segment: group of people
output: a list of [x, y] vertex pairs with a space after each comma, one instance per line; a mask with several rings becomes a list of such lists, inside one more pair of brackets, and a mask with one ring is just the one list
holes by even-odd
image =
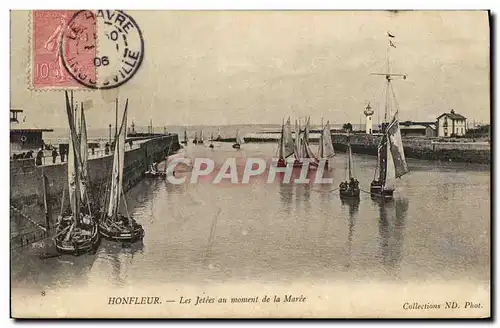
[[[64, 162], [66, 159], [66, 152], [64, 148], [61, 149], [60, 154], [59, 153], [55, 147], [52, 147], [52, 151], [51, 153], [52, 159], [52, 163], [56, 163], [56, 159], [59, 155], [61, 158], [61, 162]], [[33, 159], [34, 157], [34, 152], [33, 150], [29, 150], [29, 151], [12, 155], [12, 159], [14, 160], [27, 159]], [[45, 157], [44, 153], [43, 148], [40, 148], [37, 152], [35, 156], [35, 165], [39, 166], [44, 164], [44, 157]]]
[[349, 182], [346, 181], [341, 183], [340, 184], [339, 188], [342, 190], [346, 190], [349, 189], [353, 190], [355, 189], [359, 189], [359, 182], [357, 179], [351, 178]]

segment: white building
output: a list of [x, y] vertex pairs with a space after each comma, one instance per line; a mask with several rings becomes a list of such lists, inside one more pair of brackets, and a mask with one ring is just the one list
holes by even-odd
[[463, 136], [466, 134], [467, 120], [463, 115], [457, 114], [453, 109], [448, 113], [444, 113], [437, 118], [437, 136], [442, 137]]

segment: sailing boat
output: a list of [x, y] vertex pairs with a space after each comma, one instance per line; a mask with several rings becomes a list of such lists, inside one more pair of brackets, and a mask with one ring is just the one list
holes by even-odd
[[239, 134], [239, 130], [237, 130], [236, 133], [235, 143], [232, 147], [235, 149], [240, 149], [241, 147], [241, 145], [245, 143], [244, 138], [242, 138]]
[[180, 142], [183, 144], [187, 145], [188, 141], [187, 131], [185, 128], [184, 133], [184, 140]]
[[220, 141], [222, 139], [220, 131], [220, 127], [218, 130], [218, 135], [216, 139], [214, 140], [216, 141]]
[[335, 155], [335, 153], [331, 136], [331, 130], [329, 125], [329, 121], [328, 120], [325, 126], [324, 126], [322, 131], [321, 133], [319, 146], [318, 155], [319, 160], [325, 160], [325, 168], [327, 168], [329, 164], [330, 160], [332, 160]]
[[198, 134], [196, 131], [195, 134], [193, 141], [193, 144], [198, 144]]
[[372, 181], [370, 191], [372, 196], [388, 198], [392, 198], [395, 187], [395, 179], [401, 177], [409, 172], [405, 157], [402, 139], [399, 124], [398, 114], [399, 108], [397, 108], [391, 122], [387, 125], [387, 119], [391, 112], [391, 104], [397, 105], [395, 94], [391, 82], [394, 78], [399, 77], [406, 79], [406, 74], [394, 74], [390, 72], [389, 50], [391, 46], [388, 46], [387, 55], [387, 61], [388, 73], [372, 73], [372, 75], [380, 75], [385, 76], [386, 80], [386, 89], [385, 87], [386, 99], [384, 121], [382, 125], [383, 134], [378, 147], [378, 154], [377, 163], [374, 180]]
[[302, 147], [300, 154], [303, 156], [299, 157], [299, 162], [303, 163], [305, 158], [308, 161], [311, 168], [317, 168], [318, 164], [318, 160], [312, 151], [309, 144], [309, 131], [310, 117], [309, 117], [306, 122], [306, 123], [299, 146]]
[[277, 167], [286, 167], [286, 159], [295, 154], [295, 148], [294, 141], [292, 135], [292, 131], [291, 126], [290, 119], [289, 117], [286, 123], [282, 122], [281, 134], [280, 138], [278, 142], [278, 160]]
[[[101, 219], [99, 223], [100, 234], [105, 238], [112, 241], [128, 242], [131, 243], [142, 239], [144, 235], [143, 227], [133, 218], [129, 215], [126, 201], [122, 186], [123, 180], [123, 176], [127, 119], [128, 99], [127, 99], [120, 128], [115, 140], [116, 146], [114, 152], [113, 164], [109, 195], [107, 199], [107, 209], [101, 213]], [[118, 212], [121, 199], [123, 202], [127, 213], [126, 217]]]
[[347, 162], [348, 180], [341, 183], [339, 187], [340, 197], [343, 198], [355, 198], [359, 199], [360, 194], [359, 181], [353, 177], [353, 167], [352, 152], [350, 142], [350, 137], [348, 134], [347, 139]]
[[[99, 245], [100, 240], [98, 230], [98, 225], [95, 218], [92, 214], [88, 194], [88, 190], [84, 187], [87, 178], [81, 168], [86, 167], [86, 156], [82, 157], [80, 144], [75, 127], [75, 120], [73, 114], [73, 96], [70, 103], [67, 91], [65, 92], [66, 102], [66, 108], [70, 130], [68, 156], [68, 180], [69, 200], [71, 211], [63, 212], [64, 204], [60, 205], [63, 213], [59, 216], [54, 239], [56, 250], [60, 253], [78, 255], [95, 251]], [[64, 189], [63, 191], [63, 204], [64, 202]], [[82, 137], [86, 139], [86, 133]]]
[[213, 141], [213, 133], [212, 131], [210, 139], [210, 143], [209, 148], [214, 148]]
[[200, 137], [197, 143], [199, 144], [203, 144], [204, 143], [203, 138], [203, 132], [204, 131], [200, 130]]

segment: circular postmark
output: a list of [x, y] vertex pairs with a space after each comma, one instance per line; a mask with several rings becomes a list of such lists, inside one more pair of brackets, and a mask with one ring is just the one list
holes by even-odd
[[119, 10], [82, 10], [75, 13], [68, 24], [63, 34], [60, 44], [60, 53], [64, 66], [70, 75], [81, 84], [91, 89], [110, 89], [118, 87], [131, 79], [140, 67], [144, 56], [144, 42], [141, 31], [132, 17]]

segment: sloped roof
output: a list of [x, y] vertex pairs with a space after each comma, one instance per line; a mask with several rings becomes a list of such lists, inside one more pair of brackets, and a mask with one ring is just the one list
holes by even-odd
[[441, 117], [446, 116], [453, 120], [466, 120], [466, 119], [463, 115], [455, 113], [447, 112], [449, 113], [444, 113], [440, 115], [437, 119], [439, 120]]
[[35, 132], [52, 132], [53, 130], [54, 129], [43, 127], [41, 127], [37, 125], [31, 124], [24, 122], [15, 123], [17, 122], [11, 122], [10, 126], [10, 130], [13, 131], [21, 131], [30, 132], [28, 131]]

